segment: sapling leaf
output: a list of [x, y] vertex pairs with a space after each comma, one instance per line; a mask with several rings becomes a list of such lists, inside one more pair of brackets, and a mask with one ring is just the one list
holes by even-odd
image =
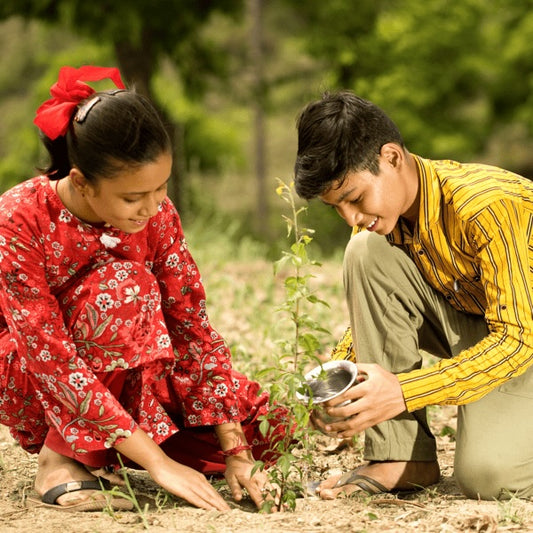
[[[266, 470], [271, 483], [279, 487], [279, 509], [295, 510], [297, 494], [305, 493], [302, 487], [307, 486], [306, 472], [310, 471], [313, 459], [311, 436], [317, 432], [308, 427], [313, 406], [311, 394], [306, 401], [301, 401], [298, 395], [308, 392], [309, 386], [303, 384], [307, 368], [320, 364], [319, 354], [321, 346], [317, 333], [330, 335], [308, 312], [309, 307], [318, 304], [328, 306], [327, 302], [320, 299], [311, 286], [311, 282], [315, 277], [309, 269], [320, 267], [320, 263], [309, 257], [309, 246], [313, 239], [314, 230], [302, 226], [300, 219], [308, 207], [296, 205], [293, 183], [287, 184], [278, 179], [277, 194], [290, 207], [289, 215], [281, 215], [287, 226], [287, 237], [292, 240], [286, 251], [282, 251], [281, 258], [274, 263], [274, 276], [283, 276], [284, 300], [275, 310], [293, 326], [293, 337], [276, 340], [277, 353], [273, 355], [272, 365], [255, 374], [258, 379], [272, 376], [269, 387], [271, 410], [260, 418], [260, 430], [265, 435], [277, 435], [275, 426], [280, 423], [275, 414], [275, 405], [284, 405], [289, 410], [283, 423], [287, 434], [271, 443], [271, 450], [277, 458]], [[261, 510], [272, 510], [270, 503]], [[298, 450], [297, 456], [291, 452], [296, 446]]]

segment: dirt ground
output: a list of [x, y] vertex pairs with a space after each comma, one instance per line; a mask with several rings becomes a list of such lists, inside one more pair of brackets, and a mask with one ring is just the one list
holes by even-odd
[[[504, 502], [487, 502], [467, 500], [461, 494], [453, 478], [454, 431], [456, 426], [456, 407], [430, 408], [432, 428], [437, 438], [442, 477], [437, 485], [403, 499], [390, 495], [370, 497], [361, 493], [354, 497], [332, 501], [323, 501], [315, 497], [299, 498], [295, 511], [268, 515], [258, 513], [249, 499], [238, 505], [233, 503], [225, 485], [218, 488], [233, 508], [230, 512], [202, 511], [174, 498], [163, 502], [159, 489], [144, 472], [128, 471], [128, 477], [141, 506], [148, 500], [152, 506], [144, 513], [132, 511], [109, 514], [102, 512], [72, 513], [26, 505], [27, 497], [31, 495], [36, 467], [36, 457], [28, 455], [14, 443], [5, 427], [0, 426], [0, 533], [122, 533], [147, 531], [158, 533], [171, 531], [193, 533], [278, 533], [433, 532], [533, 532], [533, 502], [514, 499]], [[249, 374], [253, 367], [247, 367], [243, 353], [253, 353], [259, 347], [264, 351], [273, 350], [274, 343], [257, 336], [268, 317], [280, 321], [272, 312], [272, 304], [264, 288], [269, 286], [270, 266], [263, 261], [207, 269], [208, 293], [212, 295], [211, 317], [218, 329], [224, 332], [242, 372]], [[336, 451], [337, 441], [321, 436], [317, 441], [311, 477], [321, 481], [330, 475], [355, 468], [362, 462], [361, 443]], [[321, 287], [321, 294], [336, 311], [336, 319], [329, 325], [318, 309], [312, 311], [318, 320], [331, 330], [335, 339], [340, 336], [347, 321], [338, 317], [343, 296], [338, 283], [340, 265], [323, 264], [316, 281]], [[274, 338], [282, 338], [283, 334], [275, 333]], [[205, 264], [209, 267], [213, 262], [211, 258]]]
[[[439, 409], [432, 417], [434, 430], [438, 437], [439, 459], [442, 471], [441, 483], [403, 499], [391, 495], [370, 497], [363, 494], [335, 501], [322, 501], [314, 497], [299, 498], [295, 511], [268, 515], [257, 513], [250, 501], [232, 505], [232, 511], [224, 513], [199, 510], [174, 499], [164, 502], [157, 498], [161, 493], [144, 472], [129, 471], [130, 482], [142, 505], [144, 497], [152, 506], [143, 513], [132, 511], [116, 513], [112, 516], [104, 512], [82, 512], [70, 513], [27, 505], [26, 497], [31, 494], [36, 465], [36, 457], [28, 455], [15, 444], [4, 427], [0, 428], [0, 532], [5, 533], [18, 532], [62, 533], [133, 532], [146, 530], [155, 532], [172, 531], [232, 533], [271, 532], [375, 532], [379, 531], [418, 532], [466, 532], [533, 531], [533, 502], [514, 499], [504, 502], [487, 502], [467, 500], [461, 495], [453, 479], [453, 429], [455, 425], [455, 407]], [[361, 453], [359, 445], [336, 451], [337, 442], [325, 437], [319, 437], [313, 468], [316, 479], [323, 479], [332, 473], [352, 468], [361, 462]], [[220, 490], [232, 502], [225, 487], [221, 485]]]

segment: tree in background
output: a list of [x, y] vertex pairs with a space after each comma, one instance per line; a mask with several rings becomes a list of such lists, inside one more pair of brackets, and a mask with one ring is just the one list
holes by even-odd
[[[178, 67], [182, 83], [190, 96], [202, 95], [207, 77], [214, 75], [218, 77], [224, 76], [224, 55], [217, 52], [209, 40], [197, 38], [200, 30], [215, 12], [223, 12], [227, 15], [239, 16], [242, 10], [242, 0], [159, 0], [153, 3], [142, 0], [93, 0], [89, 2], [82, 0], [3, 0], [0, 6], [0, 20], [17, 15], [27, 19], [33, 19], [66, 26], [96, 41], [111, 43], [119, 67], [126, 82], [136, 86], [137, 91], [145, 95], [157, 104], [152, 89], [152, 81], [163, 59], [167, 56]], [[178, 152], [175, 157], [176, 167], [183, 164], [183, 136], [179, 123], [172, 122], [166, 109], [157, 106], [168, 127], [170, 135]], [[179, 208], [184, 192], [181, 168], [174, 168], [170, 189], [170, 193]]]
[[[361, 0], [357, 2], [309, 0], [305, 2], [287, 0], [301, 16], [308, 35], [305, 46], [311, 55], [326, 62], [328, 66], [328, 88], [350, 88], [384, 108], [400, 126], [409, 147], [429, 157], [452, 157], [457, 159], [490, 158], [493, 162], [533, 177], [532, 135], [533, 128], [533, 56], [530, 43], [533, 36], [533, 0], [495, 0], [489, 4], [482, 0], [464, 0], [457, 2], [446, 0]], [[515, 139], [515, 146], [510, 145], [510, 139]]]

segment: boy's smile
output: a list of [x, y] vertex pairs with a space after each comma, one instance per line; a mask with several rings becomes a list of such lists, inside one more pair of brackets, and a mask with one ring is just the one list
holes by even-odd
[[383, 146], [380, 155], [379, 173], [376, 175], [367, 170], [359, 171], [349, 171], [339, 188], [339, 181], [319, 197], [324, 203], [333, 207], [349, 226], [368, 230], [383, 235], [392, 232], [401, 216], [414, 223], [418, 215], [418, 175], [409, 155], [404, 152], [398, 145], [390, 143]]

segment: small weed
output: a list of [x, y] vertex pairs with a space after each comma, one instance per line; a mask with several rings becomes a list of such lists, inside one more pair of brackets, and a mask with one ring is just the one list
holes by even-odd
[[[102, 492], [112, 498], [115, 497], [125, 499], [132, 503], [140, 518], [143, 525], [144, 529], [149, 529], [149, 524], [147, 518], [148, 504], [146, 504], [144, 508], [141, 507], [134, 492], [127, 474], [127, 470], [124, 465], [120, 454], [117, 454], [118, 459], [121, 467], [120, 472], [123, 478], [127, 492], [128, 493], [123, 492], [120, 487], [116, 486], [109, 490], [104, 490], [102, 485]], [[104, 512], [105, 512], [115, 519], [115, 514], [109, 499], [108, 505]]]
[[154, 500], [155, 505], [158, 511], [159, 512], [163, 511], [173, 499], [172, 495], [167, 491], [163, 489], [159, 489], [156, 494]]
[[500, 525], [513, 524], [523, 525], [528, 518], [527, 513], [524, 507], [524, 502], [519, 499], [512, 493], [507, 493], [506, 496], [508, 499], [498, 501], [498, 522]]
[[455, 429], [450, 426], [446, 425], [441, 429], [440, 434], [438, 435], [442, 437], [447, 436], [449, 437], [451, 441], [455, 441], [456, 431]]

